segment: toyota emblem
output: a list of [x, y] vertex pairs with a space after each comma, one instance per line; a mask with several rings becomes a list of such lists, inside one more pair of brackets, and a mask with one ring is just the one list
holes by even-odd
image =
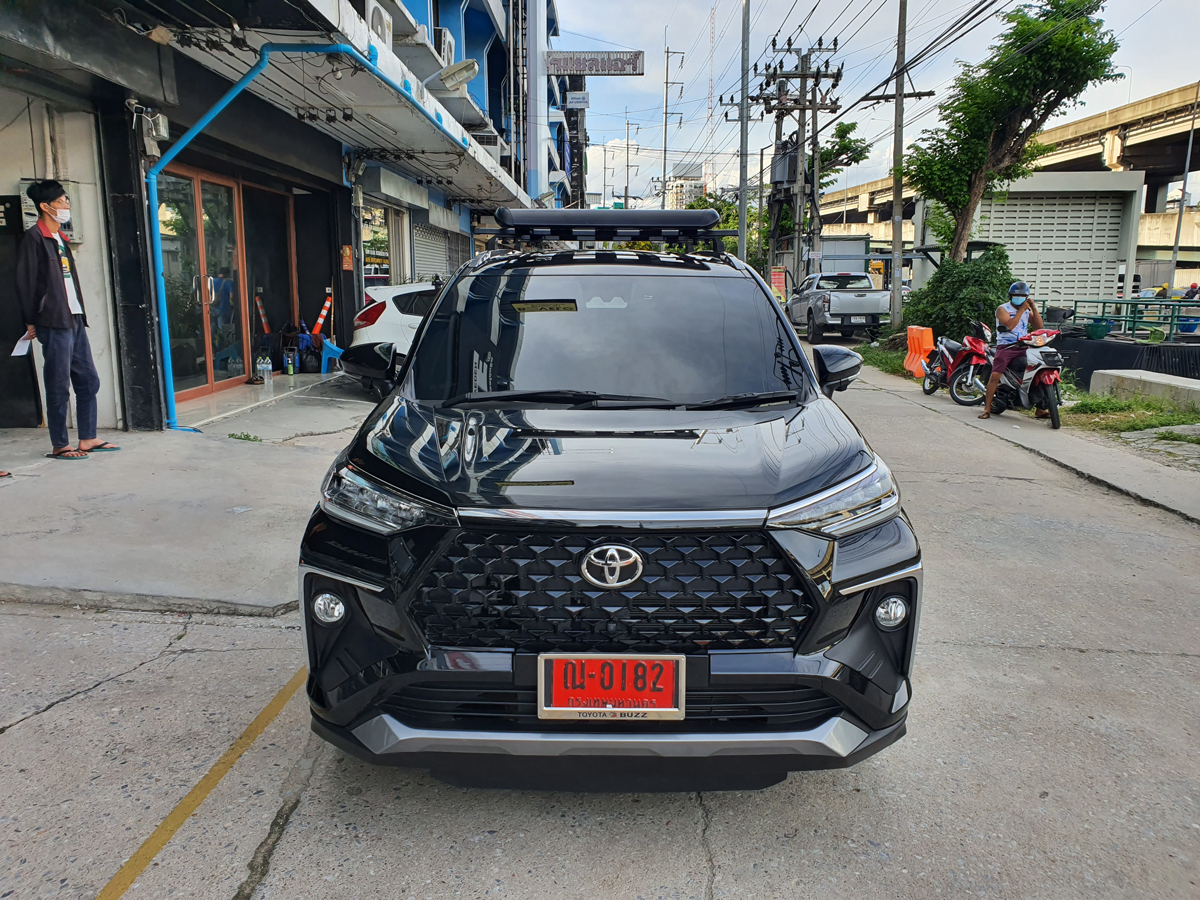
[[598, 587], [609, 589], [618, 589], [628, 586], [641, 577], [643, 570], [643, 558], [637, 551], [627, 546], [609, 544], [593, 548], [586, 554], [581, 565], [581, 574], [589, 582]]

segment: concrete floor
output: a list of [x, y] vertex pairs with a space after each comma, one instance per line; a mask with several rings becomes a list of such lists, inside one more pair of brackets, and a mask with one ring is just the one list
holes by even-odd
[[[462, 790], [441, 785], [422, 772], [371, 768], [310, 737], [302, 697], [297, 694], [124, 896], [140, 898], [619, 898], [1200, 897], [1200, 768], [1195, 751], [1200, 717], [1200, 527], [1105, 490], [965, 422], [972, 410], [934, 411], [863, 384], [837, 397], [896, 472], [925, 553], [926, 593], [908, 737], [852, 770], [799, 774], [762, 792], [638, 796]], [[207, 618], [0, 606], [0, 897], [93, 897], [302, 663], [295, 614], [273, 619]]]
[[0, 520], [0, 599], [223, 613], [272, 613], [295, 602], [295, 562], [302, 530], [316, 503], [321, 480], [330, 463], [375, 404], [351, 379], [320, 380], [320, 376], [297, 376], [309, 379], [302, 389], [270, 402], [250, 406], [252, 386], [215, 394], [232, 403], [223, 419], [205, 424], [200, 433], [186, 431], [109, 433], [100, 435], [122, 447], [121, 452], [98, 454], [77, 462], [45, 459], [49, 443], [44, 429], [0, 430], [0, 460], [15, 476], [0, 483], [0, 505], [14, 512]]

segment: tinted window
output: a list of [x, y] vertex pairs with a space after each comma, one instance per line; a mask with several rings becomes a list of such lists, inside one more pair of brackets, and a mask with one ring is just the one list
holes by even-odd
[[819, 289], [824, 290], [874, 290], [874, 285], [870, 278], [864, 275], [829, 275], [820, 277], [819, 284]]
[[437, 294], [437, 290], [431, 290], [412, 293], [402, 293], [392, 296], [393, 303], [399, 312], [408, 315], [423, 317], [430, 311]]
[[745, 392], [806, 389], [804, 370], [792, 336], [756, 283], [748, 278], [720, 276], [711, 273], [663, 275], [634, 267], [611, 274], [584, 274], [560, 268], [521, 269], [487, 272], [459, 279], [445, 292], [413, 361], [416, 398], [433, 405], [472, 391], [533, 390], [576, 390], [658, 397], [690, 403]]

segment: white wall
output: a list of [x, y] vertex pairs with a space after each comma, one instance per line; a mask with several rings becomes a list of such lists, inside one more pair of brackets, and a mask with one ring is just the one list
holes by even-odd
[[[84, 241], [72, 246], [89, 322], [88, 335], [101, 384], [98, 399], [98, 423], [101, 428], [122, 428], [111, 282], [109, 274], [104, 206], [99, 185], [99, 162], [94, 118], [90, 112], [55, 112], [58, 179], [77, 183], [70, 197], [73, 215]], [[0, 87], [0, 194], [21, 194], [21, 178], [46, 178], [45, 102]], [[0, 335], [1, 348], [7, 353], [19, 335]], [[8, 302], [16, 303], [12, 284], [0, 286]], [[35, 343], [39, 374], [41, 378], [40, 350]]]

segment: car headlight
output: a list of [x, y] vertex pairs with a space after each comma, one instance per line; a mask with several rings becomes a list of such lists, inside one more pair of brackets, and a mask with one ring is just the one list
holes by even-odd
[[888, 467], [876, 456], [871, 466], [844, 482], [814, 496], [774, 511], [767, 517], [768, 528], [804, 530], [833, 538], [841, 537], [884, 523], [900, 513], [900, 494]]
[[390, 534], [424, 525], [457, 525], [457, 519], [453, 510], [442, 508], [396, 490], [379, 485], [348, 466], [331, 468], [322, 486], [321, 508], [332, 516], [382, 534]]

